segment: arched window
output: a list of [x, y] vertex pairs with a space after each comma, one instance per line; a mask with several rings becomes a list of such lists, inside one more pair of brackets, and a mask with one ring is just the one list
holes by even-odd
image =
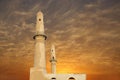
[[41, 21], [41, 19], [38, 20]]
[[75, 78], [71, 77], [67, 80], [75, 80]]
[[52, 80], [56, 80], [56, 78], [54, 77], [52, 78], [50, 79]]

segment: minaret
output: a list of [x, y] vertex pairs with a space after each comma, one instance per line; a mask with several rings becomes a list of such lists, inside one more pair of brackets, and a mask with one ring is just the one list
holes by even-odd
[[34, 61], [34, 65], [30, 70], [30, 80], [47, 80], [46, 77], [46, 73], [47, 75], [46, 70], [46, 62], [45, 47], [45, 41], [47, 38], [47, 37], [44, 32], [44, 26], [43, 17], [43, 13], [42, 12], [38, 12], [37, 14], [36, 27], [36, 33], [34, 37], [33, 37], [35, 41], [35, 48]]
[[46, 36], [44, 32], [44, 26], [43, 17], [43, 13], [42, 12], [38, 12], [37, 14], [36, 27], [36, 33], [34, 37], [33, 37], [35, 40], [35, 49], [34, 62], [34, 67], [39, 68], [42, 70], [44, 71], [42, 72], [46, 72], [46, 62], [45, 49], [45, 41], [47, 37]]
[[52, 74], [56, 74], [56, 61], [57, 63], [55, 52], [55, 47], [56, 46], [52, 45], [51, 50], [51, 60], [50, 58], [51, 66], [51, 70]]

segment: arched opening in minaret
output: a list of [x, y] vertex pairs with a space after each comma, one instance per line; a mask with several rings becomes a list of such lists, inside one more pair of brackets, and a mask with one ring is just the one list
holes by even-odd
[[52, 78], [50, 79], [52, 80], [56, 80], [56, 78], [54, 77]]
[[67, 80], [77, 80], [75, 78], [71, 77]]
[[38, 20], [41, 21], [41, 19]]

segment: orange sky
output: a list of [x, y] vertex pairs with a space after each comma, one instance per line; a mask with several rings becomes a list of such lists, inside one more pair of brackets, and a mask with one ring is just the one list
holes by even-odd
[[41, 9], [44, 14], [45, 33], [47, 34], [48, 38], [46, 42], [47, 69], [50, 74], [50, 65], [49, 61], [50, 57], [50, 48], [52, 43], [54, 43], [56, 47], [57, 65], [57, 73], [87, 73], [87, 80], [120, 80], [120, 24], [120, 8], [119, 10], [120, 4], [120, 0], [11, 0], [13, 1], [5, 0], [0, 0], [0, 80], [29, 80], [29, 69], [33, 66], [34, 48], [34, 41], [32, 38], [35, 33], [36, 13]]

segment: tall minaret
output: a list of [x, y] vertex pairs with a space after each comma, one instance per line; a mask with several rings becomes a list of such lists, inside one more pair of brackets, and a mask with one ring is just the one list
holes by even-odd
[[55, 47], [56, 46], [52, 45], [51, 50], [51, 60], [50, 58], [51, 66], [51, 70], [52, 74], [56, 74], [56, 61], [57, 63], [55, 52]]
[[42, 12], [38, 12], [37, 14], [36, 27], [36, 33], [34, 37], [33, 37], [35, 40], [35, 50], [34, 63], [34, 67], [39, 68], [42, 70], [44, 71], [42, 72], [46, 72], [46, 62], [45, 49], [45, 41], [47, 37], [46, 36], [44, 32], [44, 26], [43, 17], [43, 13]]

